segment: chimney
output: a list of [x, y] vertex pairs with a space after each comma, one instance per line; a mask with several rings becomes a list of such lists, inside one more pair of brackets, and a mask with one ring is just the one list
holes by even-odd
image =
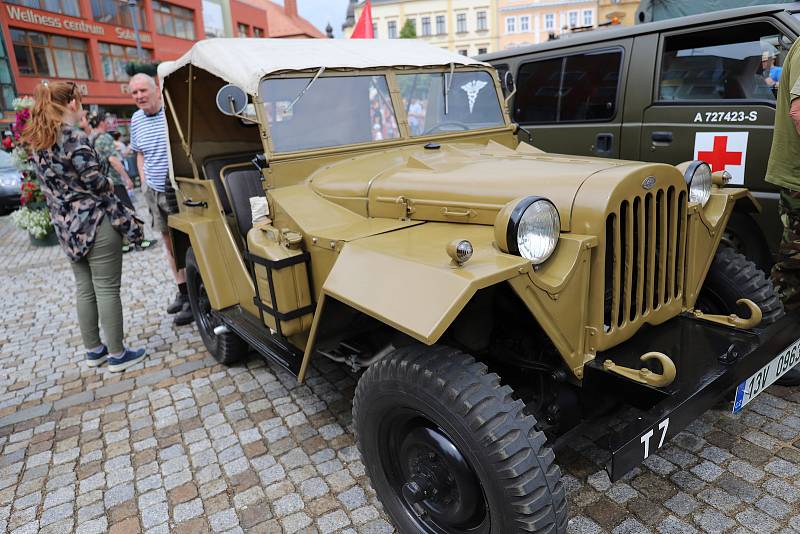
[[298, 16], [296, 0], [284, 0], [284, 11], [288, 16], [292, 17], [296, 17]]

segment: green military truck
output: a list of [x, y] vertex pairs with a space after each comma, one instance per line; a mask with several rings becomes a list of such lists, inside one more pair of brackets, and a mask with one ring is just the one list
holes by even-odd
[[764, 181], [775, 119], [775, 96], [784, 55], [800, 32], [800, 3], [790, 3], [732, 9], [638, 25], [571, 34], [550, 42], [480, 56], [503, 72], [512, 73], [516, 91], [510, 102], [511, 118], [521, 126], [522, 140], [550, 152], [677, 164], [685, 160], [698, 159], [708, 162], [713, 171], [727, 170], [732, 176], [731, 183], [749, 188], [759, 205], [740, 203], [728, 224], [724, 241], [769, 271], [782, 228], [777, 214], [778, 190]]
[[719, 242], [737, 204], [753, 202], [750, 193], [742, 187], [721, 187], [726, 178], [698, 160], [679, 165], [548, 154], [517, 139], [495, 68], [417, 41], [216, 39], [196, 43], [184, 57], [159, 67], [167, 113], [172, 172], [181, 211], [168, 219], [177, 263], [186, 269], [190, 303], [205, 346], [218, 362], [233, 366], [252, 349], [304, 380], [313, 361], [331, 359], [360, 374], [353, 402], [355, 438], [374, 489], [400, 532], [408, 534], [566, 532], [566, 493], [551, 443], [625, 404], [634, 404], [642, 414], [609, 436], [611, 479], [618, 480], [723, 397], [741, 409], [800, 359], [800, 314], [785, 315], [769, 281], [751, 262]]

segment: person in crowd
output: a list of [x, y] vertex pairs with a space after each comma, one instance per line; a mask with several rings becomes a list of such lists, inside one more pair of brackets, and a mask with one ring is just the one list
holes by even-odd
[[[776, 262], [771, 272], [771, 278], [788, 311], [800, 309], [800, 40], [796, 40], [785, 58], [776, 100], [777, 107], [771, 151], [765, 180], [780, 187], [779, 213], [783, 224], [783, 232]], [[800, 364], [784, 375], [778, 383], [785, 385], [800, 385]]]
[[129, 89], [138, 109], [133, 115], [130, 125], [130, 147], [137, 155], [137, 165], [142, 186], [152, 218], [154, 229], [161, 233], [171, 268], [178, 287], [178, 291], [175, 301], [167, 307], [167, 313], [176, 314], [174, 322], [178, 326], [188, 324], [194, 320], [189, 303], [184, 269], [177, 271], [167, 221], [170, 210], [167, 195], [167, 189], [172, 187], [168, 174], [169, 167], [167, 129], [165, 111], [154, 79], [147, 74], [139, 73], [130, 78]]
[[[117, 196], [126, 206], [135, 211], [134, 206], [128, 192], [133, 190], [134, 185], [123, 165], [121, 157], [117, 150], [112, 136], [108, 133], [109, 121], [94, 114], [87, 120], [92, 132], [89, 135], [90, 142], [97, 153], [101, 166], [102, 172], [110, 178], [114, 184], [114, 191]], [[157, 241], [144, 239], [134, 247], [138, 250], [144, 250], [152, 246]], [[129, 252], [132, 246], [129, 242], [124, 242], [122, 247], [123, 253]]]
[[12, 151], [14, 147], [13, 135], [11, 131], [4, 131], [2, 135], [2, 149], [8, 152]]
[[[73, 82], [52, 82], [39, 84], [35, 90], [33, 111], [20, 139], [33, 151], [41, 185], [60, 245], [70, 260], [76, 283], [77, 314], [88, 366], [97, 367], [107, 360], [109, 371], [118, 372], [138, 363], [145, 357], [145, 349], [127, 349], [123, 343], [123, 315], [120, 294], [122, 263], [122, 233], [133, 243], [143, 240], [142, 223], [114, 194], [112, 181], [102, 174], [100, 164], [87, 136], [78, 126], [82, 117], [81, 95]], [[105, 345], [101, 340], [98, 319], [106, 339]]]

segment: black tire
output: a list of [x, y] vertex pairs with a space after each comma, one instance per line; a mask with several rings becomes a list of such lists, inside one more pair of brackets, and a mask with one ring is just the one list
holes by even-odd
[[214, 329], [221, 324], [211, 313], [211, 307], [192, 247], [187, 250], [185, 259], [186, 269], [187, 292], [193, 315], [202, 339], [207, 349], [217, 362], [226, 365], [231, 365], [243, 359], [248, 354], [248, 346], [239, 336], [232, 332], [228, 332], [220, 334], [215, 334]]
[[727, 224], [722, 240], [724, 245], [733, 249], [753, 261], [757, 267], [766, 273], [770, 271], [774, 263], [773, 258], [768, 245], [768, 241], [758, 224], [751, 215], [741, 212], [734, 212]]
[[509, 534], [519, 532], [564, 533], [566, 529], [567, 511], [565, 491], [552, 449], [546, 443], [546, 436], [536, 428], [536, 418], [523, 412], [523, 402], [512, 398], [512, 388], [500, 385], [499, 377], [469, 356], [453, 348], [412, 345], [395, 351], [370, 367], [360, 379], [355, 394], [353, 412], [356, 440], [373, 487], [400, 532], [409, 534], [470, 533]]
[[760, 307], [763, 315], [761, 325], [772, 324], [784, 315], [783, 306], [769, 278], [750, 260], [738, 252], [728, 247], [719, 246], [695, 306], [705, 313], [727, 315], [734, 313], [743, 317], [749, 317], [749, 309], [736, 303], [737, 299], [748, 298]]

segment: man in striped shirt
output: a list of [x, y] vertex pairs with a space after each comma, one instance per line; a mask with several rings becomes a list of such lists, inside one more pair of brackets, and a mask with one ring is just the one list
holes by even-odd
[[166, 115], [154, 78], [142, 73], [133, 76], [129, 82], [130, 91], [138, 108], [131, 120], [130, 131], [131, 149], [136, 153], [137, 165], [142, 182], [142, 187], [153, 221], [153, 229], [161, 233], [173, 273], [179, 290], [175, 301], [167, 307], [167, 312], [176, 314], [175, 325], [189, 324], [193, 319], [188, 299], [184, 270], [177, 271], [167, 221], [170, 210], [165, 191], [172, 186], [169, 180], [169, 160]]

